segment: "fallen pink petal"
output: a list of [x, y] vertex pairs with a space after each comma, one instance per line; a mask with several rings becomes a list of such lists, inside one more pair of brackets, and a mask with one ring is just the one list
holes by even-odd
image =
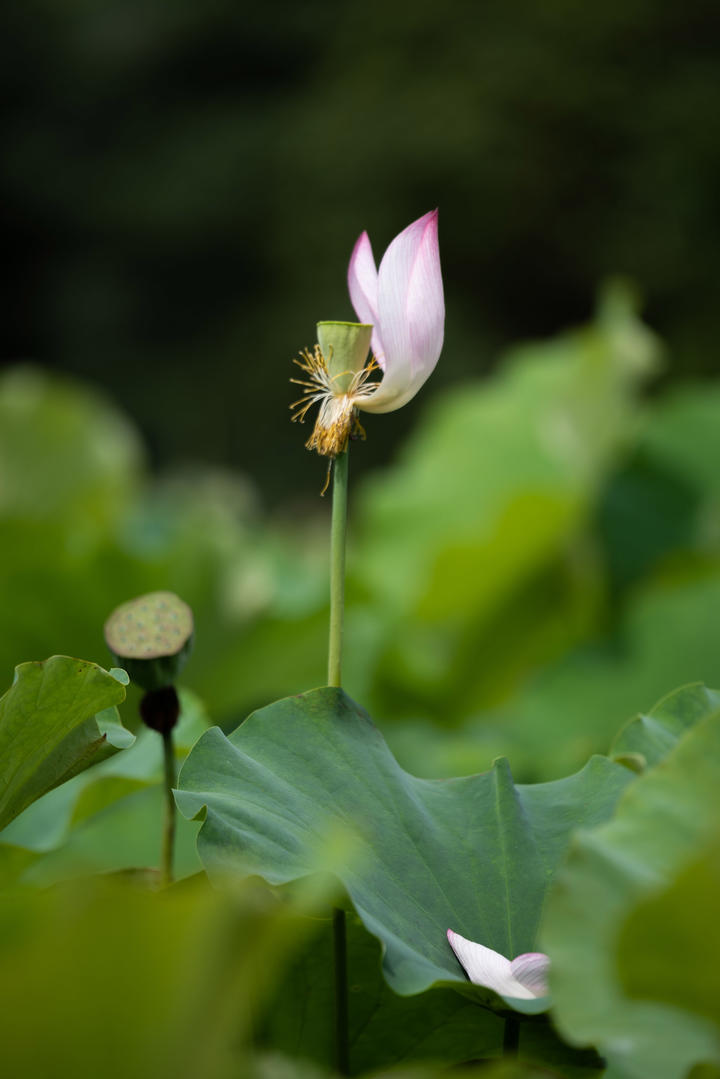
[[448, 928], [447, 935], [449, 943], [471, 982], [492, 990], [504, 997], [529, 1000], [544, 997], [548, 992], [547, 977], [550, 960], [544, 953], [524, 953], [511, 960], [490, 948], [466, 938]]

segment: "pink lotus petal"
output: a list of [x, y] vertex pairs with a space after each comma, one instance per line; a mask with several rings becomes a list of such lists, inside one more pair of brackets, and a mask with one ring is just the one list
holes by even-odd
[[[491, 989], [503, 997], [519, 999], [535, 999], [547, 992], [543, 983], [543, 992], [536, 991], [515, 976], [512, 962], [499, 953], [478, 943], [471, 941], [448, 929], [447, 934], [449, 943], [472, 983]], [[524, 961], [540, 953], [529, 953], [517, 958]], [[524, 963], [519, 964], [520, 973], [526, 973]], [[547, 957], [543, 956], [544, 961], [548, 962]]]
[[438, 210], [428, 214], [417, 223], [425, 222], [409, 282], [406, 310], [410, 331], [414, 373], [422, 372], [425, 380], [436, 366], [443, 345], [445, 309], [438, 240]]
[[438, 211], [434, 210], [411, 224], [392, 241], [382, 259], [378, 274], [378, 311], [380, 336], [384, 347], [385, 375], [378, 391], [361, 406], [367, 411], [384, 412], [399, 408], [413, 397], [435, 367], [442, 347], [444, 331], [444, 303], [437, 232]]
[[538, 997], [548, 995], [548, 974], [550, 963], [549, 957], [543, 953], [525, 953], [512, 960], [511, 965], [512, 973], [516, 980]]
[[348, 285], [351, 301], [360, 322], [373, 325], [372, 350], [380, 366], [384, 369], [384, 352], [380, 335], [378, 309], [378, 275], [370, 241], [365, 230], [359, 237], [352, 252], [348, 269]]

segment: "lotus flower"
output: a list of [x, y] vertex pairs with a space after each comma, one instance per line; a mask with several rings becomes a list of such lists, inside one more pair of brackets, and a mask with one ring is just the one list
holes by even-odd
[[[306, 377], [295, 381], [305, 389], [305, 396], [292, 407], [299, 409], [292, 419], [302, 421], [308, 409], [317, 402], [320, 406], [315, 428], [306, 446], [332, 458], [343, 452], [352, 433], [364, 435], [356, 411], [389, 412], [401, 407], [413, 398], [434, 369], [442, 347], [444, 330], [444, 304], [437, 231], [437, 209], [410, 224], [389, 245], [377, 271], [370, 242], [366, 231], [357, 240], [350, 260], [348, 278], [350, 296], [360, 323], [324, 322], [318, 323], [318, 344], [312, 353], [306, 349], [297, 362]], [[384, 373], [381, 382], [371, 380], [370, 375], [378, 369]], [[365, 359], [371, 345], [373, 356], [368, 364]]]
[[375, 360], [384, 373], [380, 387], [358, 407], [371, 412], [389, 412], [401, 407], [413, 398], [435, 368], [442, 347], [444, 332], [444, 303], [438, 244], [438, 213], [436, 209], [415, 221], [393, 240], [386, 251], [377, 271], [367, 231], [361, 234], [351, 256], [348, 273], [348, 285], [352, 303], [361, 322], [373, 324], [372, 345]]
[[530, 1000], [548, 995], [547, 976], [550, 960], [544, 953], [524, 953], [511, 961], [499, 953], [478, 943], [471, 941], [448, 929], [447, 938], [456, 956], [466, 972], [471, 982], [492, 990], [504, 997]]

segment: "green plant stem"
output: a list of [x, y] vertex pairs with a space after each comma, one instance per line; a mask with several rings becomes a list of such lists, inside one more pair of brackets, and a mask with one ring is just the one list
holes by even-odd
[[165, 806], [162, 843], [161, 877], [164, 886], [171, 884], [173, 880], [173, 864], [176, 818], [176, 809], [173, 791], [176, 779], [175, 774], [175, 763], [172, 730], [167, 730], [161, 734], [163, 741]]
[[[342, 658], [347, 517], [348, 455], [347, 449], [333, 462], [333, 493], [330, 556], [330, 617], [328, 663], [328, 685], [340, 688], [342, 675]], [[335, 1064], [337, 1073], [344, 1076], [349, 1074], [348, 1001], [346, 925], [345, 912], [339, 908], [333, 908], [333, 938], [335, 1017]]]
[[330, 618], [328, 664], [328, 686], [341, 687], [343, 628], [345, 571], [345, 560], [347, 521], [348, 449], [333, 462], [333, 495], [331, 529], [330, 562]]
[[519, 1046], [520, 1026], [518, 1019], [512, 1016], [506, 1016], [505, 1021], [503, 1044], [503, 1058], [517, 1058]]
[[345, 1076], [349, 1075], [348, 1003], [346, 926], [345, 911], [334, 907], [333, 914], [334, 975], [335, 993], [335, 1068], [339, 1075]]

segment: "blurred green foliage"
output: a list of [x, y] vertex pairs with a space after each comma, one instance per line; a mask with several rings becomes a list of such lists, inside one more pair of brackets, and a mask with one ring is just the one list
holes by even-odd
[[[641, 390], [658, 366], [658, 344], [634, 314], [629, 294], [617, 286], [604, 292], [595, 321], [581, 330], [512, 352], [495, 376], [442, 393], [425, 413], [396, 463], [368, 481], [352, 482], [353, 464], [365, 447], [353, 447], [345, 680], [346, 690], [376, 717], [406, 768], [418, 775], [448, 775], [485, 769], [499, 752], [509, 755], [518, 780], [552, 778], [580, 768], [591, 752], [603, 750], [626, 717], [685, 681], [720, 682], [716, 642], [720, 628], [720, 481], [713, 465], [720, 427], [720, 392], [714, 382], [687, 384], [647, 400]], [[266, 515], [248, 481], [216, 470], [182, 469], [149, 476], [135, 429], [100, 395], [31, 367], [8, 371], [0, 383], [1, 516], [0, 666], [8, 680], [17, 661], [63, 652], [107, 663], [101, 624], [118, 603], [154, 589], [171, 589], [193, 606], [197, 628], [196, 648], [184, 680], [204, 701], [213, 720], [231, 729], [253, 708], [325, 681], [328, 505], [318, 499], [312, 513]], [[134, 692], [122, 712], [125, 725], [136, 725]]]
[[[351, 1033], [353, 1059], [398, 1060], [422, 1054], [450, 1061], [491, 1058], [502, 1051], [504, 1029], [480, 1013], [474, 1021], [466, 1014], [468, 1000], [502, 1014], [508, 1004], [516, 1011], [522, 1059], [557, 1066], [565, 1077], [602, 1068], [600, 1057], [572, 1049], [596, 1045], [626, 1079], [683, 1079], [691, 1064], [720, 1055], [708, 1017], [717, 1021], [716, 935], [710, 921], [718, 868], [705, 848], [716, 836], [718, 811], [704, 806], [720, 777], [720, 694], [695, 685], [677, 691], [625, 727], [613, 744], [618, 761], [633, 753], [642, 776], [605, 758], [594, 757], [579, 774], [546, 785], [514, 786], [505, 760], [483, 775], [432, 783], [402, 773], [372, 723], [337, 690], [329, 688], [276, 703], [254, 714], [227, 739], [215, 728], [197, 742], [179, 778], [178, 807], [204, 819], [197, 848], [211, 879], [256, 873], [275, 884], [306, 877], [324, 844], [330, 850], [346, 834], [336, 872], [364, 926], [382, 943], [382, 973], [392, 990], [419, 1001], [399, 1000], [377, 983], [379, 952], [351, 922], [353, 990]], [[539, 923], [551, 960], [551, 996], [530, 1001], [504, 998], [467, 984], [444, 936], [449, 925], [510, 957], [535, 947]], [[302, 957], [281, 992], [282, 1017], [270, 1017], [270, 1043], [323, 1060], [327, 1055], [327, 1027], [322, 1021], [332, 997], [327, 946]], [[688, 888], [698, 880], [709, 889], [700, 904], [687, 903]], [[637, 1005], [631, 1005], [616, 985], [615, 957]], [[552, 1016], [569, 1045], [562, 1045], [542, 1015], [555, 1005]], [[679, 895], [663, 889], [678, 871], [683, 875]], [[444, 1018], [438, 1029], [426, 1022], [434, 1003]], [[683, 1012], [677, 1016], [648, 1002], [674, 1002]], [[706, 861], [685, 873], [698, 848], [706, 853]], [[670, 935], [662, 927], [663, 915], [674, 923]], [[461, 994], [462, 1004], [447, 997], [450, 988]], [[672, 975], [677, 964], [684, 965], [682, 978]]]
[[[56, 788], [30, 806], [0, 833], [0, 872], [6, 882], [43, 886], [96, 872], [145, 869], [157, 865], [161, 841], [162, 798], [161, 783], [163, 772], [162, 743], [157, 733], [143, 727], [131, 747]], [[181, 714], [173, 739], [176, 763], [179, 768], [193, 744], [208, 726], [208, 718], [199, 701], [188, 691], [180, 690]], [[201, 868], [195, 848], [197, 825], [181, 820], [177, 822], [174, 865], [176, 877], [186, 877]]]
[[109, 672], [93, 664], [63, 656], [54, 656], [48, 660], [18, 664], [11, 688], [0, 699], [0, 827], [4, 827], [37, 798], [61, 784], [114, 750], [128, 748], [134, 742], [134, 736], [121, 725], [115, 705], [125, 699], [126, 672], [116, 670]]
[[553, 957], [550, 985], [555, 1001], [555, 1018], [559, 1032], [573, 1044], [595, 1044], [618, 1075], [632, 1079], [682, 1079], [693, 1065], [708, 1060], [720, 1065], [720, 1026], [717, 1003], [718, 936], [716, 932], [720, 819], [716, 794], [720, 771], [720, 711], [718, 695], [690, 689], [664, 702], [659, 714], [674, 715], [681, 727], [691, 712], [697, 721], [661, 764], [631, 784], [619, 801], [614, 819], [596, 829], [578, 834], [548, 899], [542, 943]]
[[[680, 681], [716, 682], [720, 600], [720, 483], [712, 463], [720, 429], [720, 393], [714, 382], [688, 384], [648, 399], [642, 391], [658, 367], [659, 344], [638, 319], [627, 289], [607, 289], [592, 324], [552, 341], [515, 350], [493, 377], [438, 395], [395, 464], [353, 489], [346, 643], [346, 689], [373, 712], [406, 769], [419, 775], [453, 775], [486, 769], [498, 752], [508, 753], [517, 780], [553, 779], [582, 767], [592, 750], [604, 750], [629, 714], [642, 711], [613, 745], [626, 769], [613, 766], [631, 788], [677, 773], [676, 824], [695, 818], [717, 778], [716, 756], [685, 730], [713, 709], [713, 694], [691, 689], [647, 715], [647, 705]], [[168, 587], [194, 608], [198, 644], [188, 666], [176, 744], [179, 765], [212, 719], [234, 728], [254, 707], [323, 682], [327, 627], [327, 505], [293, 516], [263, 514], [251, 484], [231, 474], [191, 469], [151, 475], [136, 431], [101, 394], [33, 367], [18, 367], [0, 380], [0, 587], [0, 658], [9, 683], [15, 663], [64, 651], [107, 664], [101, 629], [108, 612], [132, 595]], [[215, 918], [197, 881], [179, 883], [177, 924], [154, 895], [161, 829], [161, 748], [155, 732], [141, 731], [135, 744], [50, 791], [19, 815], [1, 835], [3, 974], [20, 985], [20, 1008], [33, 994], [27, 971], [40, 970], [51, 940], [61, 936], [75, 956], [78, 992], [41, 1027], [76, 1075], [93, 1055], [103, 1062], [116, 1043], [79, 1037], [74, 1007], [93, 1025], [98, 1006], [123, 1017], [141, 954], [152, 969], [147, 992], [163, 995], [166, 974], [178, 988], [154, 1026], [136, 1022], [125, 1054], [115, 1053], [106, 1074], [130, 1075], [138, 1058], [160, 1059], [160, 1039], [170, 1040], [184, 1059], [188, 1009], [207, 1007], [193, 989], [192, 949], [187, 931]], [[621, 940], [617, 970], [598, 974], [597, 989], [622, 1016], [628, 999], [640, 998], [651, 1031], [657, 1006], [681, 1009], [690, 1047], [681, 1060], [714, 1059], [704, 998], [692, 976], [648, 990], [673, 957], [652, 951], [662, 919], [674, 917], [676, 947], [700, 958], [711, 913], [701, 903], [697, 920], [679, 917], [696, 886], [715, 895], [715, 832], [688, 839], [680, 827], [678, 859], [646, 888], [644, 870], [600, 875], [615, 897], [603, 902], [602, 934], [591, 933], [599, 884], [570, 858], [566, 881], [588, 900], [559, 918], [564, 939], [547, 946], [558, 963], [558, 1012], [569, 1047], [538, 1019], [522, 1034], [518, 1077], [548, 1066], [566, 1079], [599, 1074], [599, 1058], [578, 1051], [592, 1041], [615, 1057], [606, 1079], [640, 1079], [649, 1041], [615, 1053], [613, 1029], [583, 1025], [590, 995], [564, 987], [562, 970], [594, 963], [593, 940]], [[208, 1042], [207, 1074], [223, 1076], [239, 1066], [260, 1079], [318, 1079], [328, 1067], [327, 984], [312, 974], [327, 951], [327, 921], [297, 922], [290, 898], [261, 890], [255, 911], [280, 949], [261, 954], [269, 985], [247, 1022], [232, 1002], [256, 989], [256, 968], [234, 967], [237, 980]], [[483, 1033], [468, 995], [455, 1004], [436, 986], [414, 1006], [399, 1001], [381, 979], [378, 944], [352, 922], [351, 949], [357, 962], [352, 1036], [357, 1070], [418, 1063], [417, 1076], [435, 1079], [428, 1058], [467, 1060], [466, 1053], [498, 1054], [497, 1030]], [[90, 874], [108, 874], [109, 893], [97, 900], [110, 924], [122, 927], [126, 907], [135, 950], [114, 943], [102, 952]], [[48, 1070], [41, 1043], [23, 1057], [27, 1029], [11, 1009], [6, 1015], [12, 1059], [30, 1075]], [[198, 823], [179, 821], [176, 873], [184, 879], [201, 868], [194, 846]], [[43, 973], [48, 997], [57, 994], [69, 961], [63, 949]], [[99, 961], [119, 971], [112, 991], [100, 992]], [[135, 692], [120, 706], [125, 727], [137, 729]], [[305, 1008], [275, 1013], [299, 983]], [[230, 952], [201, 977], [221, 986]], [[415, 1038], [435, 1005], [439, 1026]], [[684, 755], [704, 760], [704, 787]], [[253, 931], [253, 915], [240, 914], [240, 938]], [[290, 929], [276, 939], [275, 918], [288, 914]]]
[[[366, 227], [379, 254], [402, 226], [439, 204], [441, 245], [448, 304], [447, 346], [434, 385], [484, 372], [511, 340], [547, 334], [588, 316], [596, 281], [614, 271], [630, 274], [647, 291], [651, 322], [670, 341], [676, 370], [706, 374], [715, 370], [719, 150], [709, 118], [718, 113], [718, 13], [713, 0], [608, 0], [600, 7], [551, 0], [417, 1], [412, 7], [375, 0], [269, 1], [254, 7], [224, 0], [201, 6], [186, 0], [102, 0], [97, 4], [32, 0], [3, 10], [0, 59], [5, 85], [2, 183], [9, 276], [2, 356], [48, 363], [101, 382], [136, 417], [162, 463], [186, 458], [240, 465], [261, 481], [264, 497], [314, 492], [314, 469], [299, 453], [298, 433], [284, 423], [288, 361], [311, 340], [316, 319], [349, 317], [344, 271], [355, 237]], [[363, 462], [385, 461], [422, 406], [413, 404], [391, 422], [375, 419]]]
[[283, 903], [252, 881], [221, 896], [199, 878], [164, 895], [141, 889], [131, 881], [112, 877], [89, 879], [55, 889], [6, 893], [0, 896], [0, 968], [4, 985], [10, 987], [0, 1019], [5, 1066], [15, 1075], [48, 1076], [168, 1077], [184, 1074], [223, 1079], [245, 1073], [249, 1034], [287, 960], [314, 928], [302, 906]]
[[[9, 369], [0, 383], [0, 672], [9, 686], [16, 663], [65, 653], [108, 664], [100, 627], [115, 605], [150, 589], [172, 588], [194, 607], [197, 632], [176, 746], [180, 764], [211, 718], [232, 729], [253, 708], [324, 681], [327, 508], [315, 498], [323, 472], [287, 421], [289, 358], [312, 340], [315, 319], [350, 316], [343, 274], [355, 235], [367, 227], [378, 255], [403, 225], [438, 203], [448, 312], [446, 351], [426, 392], [399, 414], [371, 421], [368, 444], [354, 450], [345, 688], [376, 717], [404, 766], [419, 776], [473, 773], [507, 752], [518, 781], [553, 779], [578, 768], [636, 711], [614, 747], [626, 764], [640, 770], [667, 749], [667, 717], [681, 738], [663, 765], [634, 780], [615, 820], [579, 838], [548, 910], [558, 1022], [570, 1043], [593, 1040], [612, 1058], [605, 1079], [670, 1075], [704, 1054], [692, 1077], [717, 1076], [717, 715], [684, 734], [691, 711], [645, 710], [677, 683], [720, 684], [720, 387], [712, 380], [716, 359], [719, 146], [708, 118], [717, 113], [718, 14], [711, 2], [512, 3], [308, 4], [65, 3], [31, 0], [4, 10], [0, 50], [5, 86], [2, 185], [9, 277], [2, 358], [32, 358], [44, 366]], [[252, 881], [228, 897], [188, 879], [161, 896], [152, 892], [160, 843], [160, 747], [152, 732], [139, 732], [136, 744], [49, 792], [9, 824], [0, 842], [0, 1042], [11, 1074], [325, 1079], [330, 1073], [327, 1019], [328, 924], [313, 908]], [[472, 1000], [436, 987], [410, 1005], [381, 980], [379, 944], [351, 918], [351, 1022], [355, 1071], [402, 1066], [395, 1079], [435, 1079], [474, 1051], [480, 1026]], [[519, 1061], [481, 1067], [489, 1079], [597, 1076], [598, 1057], [575, 1053], [541, 1022], [524, 1028]], [[506, 354], [508, 342], [586, 319], [596, 280], [621, 270], [646, 289], [650, 322], [670, 345], [671, 376], [650, 399], [644, 393], [660, 351], [623, 290], [607, 292], [589, 326]], [[198, 870], [194, 823], [180, 821], [176, 869], [182, 878]], [[413, 429], [395, 463], [364, 478]], [[135, 691], [121, 709], [125, 727], [137, 729]], [[241, 466], [249, 481], [217, 465]]]

